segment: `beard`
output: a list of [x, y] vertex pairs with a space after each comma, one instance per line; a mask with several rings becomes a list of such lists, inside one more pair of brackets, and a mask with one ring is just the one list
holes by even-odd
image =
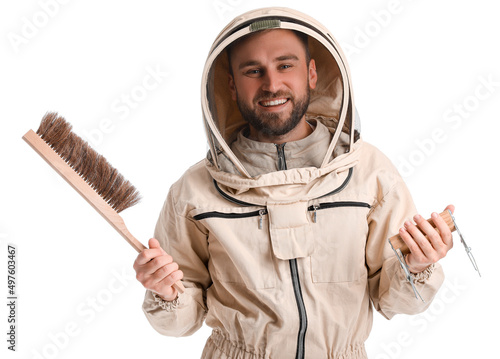
[[[282, 136], [294, 129], [298, 125], [305, 114], [309, 105], [310, 99], [310, 89], [308, 83], [306, 88], [305, 95], [300, 98], [296, 98], [289, 93], [281, 91], [274, 93], [263, 91], [259, 92], [255, 97], [253, 101], [254, 106], [252, 107], [247, 103], [240, 99], [237, 93], [237, 104], [243, 118], [246, 122], [260, 133], [266, 136]], [[288, 98], [292, 105], [291, 113], [288, 115], [282, 112], [271, 112], [259, 111], [259, 102], [283, 97]]]

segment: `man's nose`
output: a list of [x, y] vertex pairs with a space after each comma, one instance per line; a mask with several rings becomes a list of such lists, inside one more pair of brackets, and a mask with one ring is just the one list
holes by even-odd
[[278, 90], [280, 90], [282, 83], [279, 73], [275, 71], [266, 71], [264, 77], [263, 75], [263, 79], [262, 90], [274, 93], [278, 92]]

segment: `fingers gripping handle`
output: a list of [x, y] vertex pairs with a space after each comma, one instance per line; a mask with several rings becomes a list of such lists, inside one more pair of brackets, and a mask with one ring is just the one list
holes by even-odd
[[[183, 293], [185, 292], [185, 288], [182, 283], [181, 281], [178, 281], [174, 283], [173, 286], [179, 293]], [[147, 249], [142, 243], [138, 242], [139, 244], [139, 246], [133, 246], [136, 250], [138, 253], [142, 252], [142, 250]]]
[[[456, 223], [456, 221], [453, 215], [449, 210], [445, 210], [445, 211], [439, 214], [443, 219], [450, 229], [451, 232], [457, 232], [469, 258], [474, 268], [478, 272], [479, 276], [481, 276], [476, 262], [472, 254], [471, 249], [466, 243], [463, 236], [460, 231]], [[410, 253], [410, 250], [402, 239], [399, 234], [389, 238], [389, 242], [392, 248], [400, 260], [400, 262], [403, 261], [405, 256]], [[439, 232], [434, 223], [432, 219], [426, 220]], [[428, 240], [430, 239], [426, 236], [425, 236]]]
[[[397, 257], [405, 273], [407, 279], [411, 285], [414, 292], [416, 298], [419, 298], [424, 302], [424, 300], [418, 291], [416, 287], [414, 282], [415, 280], [413, 275], [410, 271], [406, 262], [405, 258], [406, 254], [410, 253], [410, 250], [403, 240], [399, 234], [389, 238], [389, 242]], [[452, 232], [455, 230], [454, 222], [450, 211], [443, 211], [440, 215], [445, 221], [448, 226]], [[432, 219], [428, 219], [429, 224], [437, 230], [435, 223]], [[428, 240], [430, 239], [426, 236], [425, 236]]]
[[[390, 242], [394, 250], [400, 249], [403, 255], [409, 254], [410, 250], [402, 239], [399, 234], [397, 234], [389, 239], [389, 243]], [[444, 220], [452, 232], [456, 230], [456, 228], [452, 217], [449, 211], [445, 211], [439, 214]], [[437, 231], [436, 226], [431, 218], [427, 220]], [[427, 240], [429, 238], [426, 236]]]

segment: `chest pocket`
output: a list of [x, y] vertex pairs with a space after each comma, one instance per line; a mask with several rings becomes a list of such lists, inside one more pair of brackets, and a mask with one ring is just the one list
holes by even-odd
[[209, 270], [213, 279], [225, 283], [240, 284], [252, 289], [274, 288], [277, 282], [276, 265], [272, 253], [272, 249], [268, 232], [268, 218], [266, 209], [236, 212], [232, 209], [230, 213], [214, 212], [208, 212], [197, 214], [193, 218], [202, 222], [209, 232], [208, 240], [210, 257], [209, 262]]
[[333, 202], [309, 207], [313, 212], [316, 224], [313, 228], [315, 240], [315, 250], [311, 257], [311, 269], [313, 282], [322, 283], [327, 282], [332, 283], [353, 282], [366, 275], [365, 258], [365, 249], [368, 230], [367, 217], [370, 205], [362, 202]]

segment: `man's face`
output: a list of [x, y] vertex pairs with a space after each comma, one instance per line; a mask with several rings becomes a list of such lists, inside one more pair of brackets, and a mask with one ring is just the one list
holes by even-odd
[[254, 129], [266, 136], [281, 136], [293, 130], [303, 118], [308, 106], [310, 89], [315, 88], [317, 78], [314, 60], [307, 66], [305, 46], [298, 37], [290, 30], [278, 29], [255, 34], [234, 47], [231, 53], [231, 63], [233, 74], [230, 78], [229, 83], [233, 100], [236, 100], [242, 116]]

